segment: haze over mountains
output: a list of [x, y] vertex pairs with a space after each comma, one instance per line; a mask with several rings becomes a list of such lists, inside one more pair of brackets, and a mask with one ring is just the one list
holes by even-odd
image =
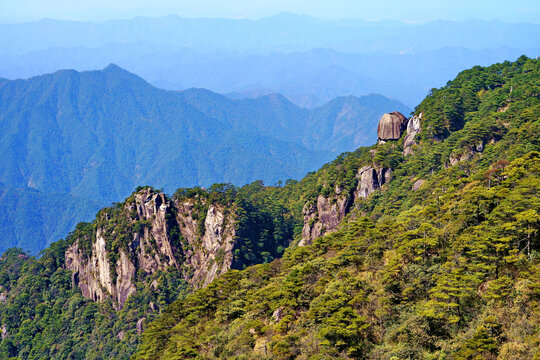
[[67, 68], [86, 70], [101, 68], [112, 62], [139, 75], [159, 87], [177, 90], [200, 86], [220, 93], [232, 93], [236, 97], [250, 97], [262, 94], [280, 93], [298, 105], [312, 107], [321, 105], [337, 96], [379, 93], [397, 99], [411, 107], [417, 104], [431, 88], [442, 85], [464, 68], [515, 59], [523, 54], [534, 57], [540, 53], [536, 39], [540, 38], [540, 24], [509, 24], [496, 21], [471, 20], [459, 22], [441, 20], [414, 24], [392, 21], [328, 20], [284, 13], [258, 20], [210, 19], [188, 19], [173, 15], [162, 18], [140, 18], [93, 23], [63, 21], [46, 19], [38, 22], [0, 25], [0, 76], [11, 79], [28, 77]]
[[350, 52], [400, 52], [406, 50], [423, 51], [452, 46], [466, 46], [475, 50], [510, 45], [521, 48], [538, 46], [534, 36], [539, 34], [540, 24], [512, 24], [495, 21], [470, 20], [459, 22], [440, 20], [424, 23], [409, 24], [397, 21], [326, 20], [286, 13], [256, 20], [240, 19], [196, 19], [184, 18], [174, 15], [158, 18], [137, 17], [133, 19], [108, 21], [101, 23], [80, 22], [45, 19], [37, 22], [1, 25], [0, 45], [3, 53], [13, 54], [54, 47], [70, 47], [84, 45], [90, 47], [95, 47], [111, 42], [122, 43], [145, 42], [168, 46], [189, 47], [202, 50], [213, 49], [259, 52], [276, 50], [283, 51], [296, 51], [314, 48], [326, 48]]
[[[459, 360], [484, 359], [540, 360], [540, 43], [540, 6], [532, 1], [453, 0], [434, 3], [429, 0], [362, 2], [351, 0], [237, 0], [230, 2], [215, 0], [94, 0], [90, 2], [25, 0], [0, 2], [0, 34], [0, 344], [0, 359], [57, 360], [319, 359], [382, 360], [408, 359]], [[2, 25], [1, 21], [48, 17], [88, 21], [43, 20]], [[251, 20], [246, 19], [286, 11], [342, 20], [329, 20], [287, 13]], [[114, 19], [116, 15], [144, 17], [96, 22], [91, 19]], [[169, 14], [236, 18], [187, 18]], [[350, 20], [342, 16], [392, 20]]]
[[109, 65], [104, 70], [79, 73], [73, 70], [64, 70], [26, 80], [0, 80], [0, 151], [4, 157], [0, 165], [0, 206], [7, 210], [0, 217], [3, 238], [0, 247], [20, 246], [35, 252], [65, 233], [78, 222], [94, 214], [98, 208], [123, 198], [139, 185], [150, 184], [170, 192], [179, 187], [200, 185], [207, 186], [217, 182], [241, 184], [261, 179], [268, 183], [304, 176], [306, 172], [314, 170], [339, 153], [374, 141], [376, 124], [382, 113], [397, 110], [407, 113], [411, 110], [396, 101], [377, 95], [338, 98], [319, 108], [308, 110], [296, 106], [280, 95], [263, 96], [255, 99], [233, 100], [207, 90], [193, 89], [182, 92], [165, 91], [154, 87], [141, 78], [114, 65]]
[[[459, 22], [442, 20], [415, 24], [393, 21], [327, 20], [284, 13], [257, 20], [213, 19], [185, 19], [174, 15], [161, 18], [138, 18], [97, 23], [65, 21], [47, 19], [30, 23], [0, 24], [0, 78], [17, 79], [52, 73], [25, 81], [0, 80], [0, 148], [6, 156], [0, 167], [1, 203], [8, 211], [0, 221], [4, 230], [3, 249], [14, 244], [35, 251], [66, 233], [78, 221], [91, 216], [98, 208], [123, 198], [137, 186], [148, 184], [170, 191], [180, 186], [209, 185], [215, 182], [231, 182], [237, 185], [259, 179], [268, 183], [302, 176], [343, 151], [350, 151], [375, 140], [375, 124], [382, 113], [397, 110], [406, 114], [433, 88], [442, 85], [464, 68], [515, 59], [523, 53], [533, 57], [539, 53], [540, 25], [471, 20]], [[93, 70], [103, 68], [112, 62], [138, 76], [111, 65], [103, 71], [79, 73], [57, 69]], [[150, 83], [159, 88], [185, 91], [173, 92], [156, 89]]]

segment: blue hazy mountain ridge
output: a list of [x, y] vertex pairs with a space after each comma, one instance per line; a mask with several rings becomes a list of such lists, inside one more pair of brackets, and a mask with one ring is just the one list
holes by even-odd
[[524, 54], [534, 57], [540, 54], [540, 48], [499, 47], [495, 49], [473, 50], [463, 47], [453, 48], [447, 47], [421, 52], [412, 51], [401, 54], [397, 53], [379, 52], [369, 54], [344, 52], [328, 49], [317, 49], [288, 53], [249, 54], [229, 51], [198, 51], [194, 49], [171, 47], [146, 43], [108, 43], [96, 48], [83, 47], [63, 48], [51, 48], [18, 55], [0, 55], [0, 77], [11, 78], [25, 78], [55, 71], [59, 68], [73, 68], [79, 70], [102, 68], [112, 62], [141, 76], [158, 87], [173, 90], [181, 90], [193, 87], [202, 87], [219, 93], [232, 94], [235, 98], [250, 97], [272, 93], [280, 93], [297, 105], [305, 107], [319, 106], [336, 97], [350, 95], [360, 96], [376, 92], [394, 98], [410, 106], [419, 103], [432, 87], [442, 86], [462, 69], [515, 59]]
[[0, 170], [1, 193], [0, 206], [8, 211], [0, 213], [1, 234], [0, 251], [15, 245], [36, 252], [68, 232], [79, 221], [89, 219], [97, 209], [127, 196], [136, 186], [149, 184], [171, 193], [177, 188], [197, 185], [206, 186], [219, 182], [229, 182], [239, 185], [260, 179], [268, 183], [300, 177], [324, 164], [340, 152], [373, 142], [378, 119], [382, 113], [397, 110], [407, 113], [411, 110], [396, 101], [373, 94], [363, 98], [347, 97], [335, 99], [324, 106], [311, 110], [299, 108], [280, 95], [269, 95], [253, 99], [233, 100], [207, 90], [195, 89], [179, 92], [158, 89], [137, 76], [114, 65], [108, 65], [104, 70], [83, 72], [65, 70], [24, 80], [0, 80], [0, 151], [3, 155]]
[[96, 47], [111, 42], [125, 43], [142, 41], [162, 45], [200, 49], [211, 49], [249, 51], [296, 51], [320, 47], [351, 52], [369, 52], [380, 51], [397, 52], [413, 48], [418, 51], [449, 47], [464, 46], [475, 50], [505, 46], [511, 46], [519, 48], [535, 47], [540, 36], [540, 24], [521, 24], [479, 20], [455, 21], [440, 20], [423, 23], [408, 23], [397, 21], [327, 20], [285, 13], [277, 15], [256, 20], [234, 19], [183, 18], [173, 15], [159, 18], [139, 17], [133, 19], [108, 21], [99, 23], [80, 22], [46, 19], [36, 22], [0, 25], [0, 48], [2, 54], [13, 54], [54, 47], [66, 47], [81, 46]]

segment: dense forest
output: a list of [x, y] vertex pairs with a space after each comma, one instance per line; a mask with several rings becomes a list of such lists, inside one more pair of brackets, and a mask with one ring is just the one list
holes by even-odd
[[337, 98], [315, 109], [300, 108], [279, 94], [237, 100], [203, 89], [168, 91], [154, 87], [136, 75], [111, 64], [102, 70], [77, 72], [72, 70], [62, 70], [24, 80], [0, 80], [0, 151], [5, 155], [0, 167], [0, 253], [11, 247], [22, 247], [35, 255], [59, 238], [64, 237], [81, 221], [88, 221], [101, 208], [125, 198], [138, 185], [150, 184], [171, 193], [179, 186], [210, 186], [214, 183], [232, 182], [240, 186], [260, 179], [270, 184], [289, 178], [300, 179], [308, 171], [316, 169], [343, 151], [370, 144], [377, 138], [374, 126], [380, 116], [391, 109], [406, 112], [411, 110], [397, 101], [375, 94], [358, 98], [352, 96]]
[[[355, 169], [368, 157], [395, 170], [393, 179], [384, 190], [356, 203], [356, 209], [338, 231], [318, 239], [312, 245], [288, 248], [282, 259], [226, 274], [207, 287], [176, 302], [146, 331], [136, 359], [234, 358], [311, 359], [530, 359], [539, 357], [539, 322], [540, 268], [539, 259], [540, 159], [538, 135], [540, 131], [540, 62], [523, 57], [516, 61], [465, 71], [441, 89], [434, 89], [414, 112], [423, 114], [421, 140], [411, 156], [402, 157], [403, 139], [373, 147], [372, 152], [361, 150], [341, 157], [303, 181], [310, 189], [322, 184], [321, 192], [354, 181]], [[411, 188], [419, 179], [424, 181], [416, 191]]]
[[[108, 300], [99, 304], [84, 298], [65, 268], [64, 252], [82, 233], [91, 232], [92, 224], [80, 224], [67, 239], [57, 242], [34, 258], [17, 249], [8, 250], [0, 260], [0, 317], [2, 329], [1, 358], [42, 359], [50, 358], [69, 359], [132, 358], [137, 359], [391, 359], [539, 359], [540, 243], [540, 141], [540, 62], [522, 56], [516, 61], [465, 70], [441, 89], [433, 89], [413, 113], [421, 118], [421, 129], [411, 154], [404, 155], [404, 137], [344, 154], [301, 180], [267, 186], [258, 181], [240, 188], [225, 183], [208, 188], [179, 189], [172, 197], [176, 200], [202, 198], [200, 215], [207, 203], [221, 203], [236, 214], [237, 238], [232, 269], [205, 287], [194, 291], [182, 277], [173, 271], [160, 271], [137, 284], [137, 291], [118, 312]], [[366, 198], [356, 198], [339, 229], [304, 246], [298, 246], [304, 224], [303, 208], [321, 196], [331, 199], [338, 193], [351, 196], [358, 183], [358, 169], [368, 164], [393, 170], [391, 180]], [[143, 286], [154, 279], [160, 284], [156, 288]]]

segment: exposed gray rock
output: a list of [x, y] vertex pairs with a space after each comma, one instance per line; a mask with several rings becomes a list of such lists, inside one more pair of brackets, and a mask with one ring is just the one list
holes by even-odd
[[140, 334], [143, 332], [143, 324], [146, 319], [144, 316], [143, 318], [139, 319], [136, 324], [137, 333]]
[[481, 142], [479, 143], [475, 146], [475, 150], [480, 153], [483, 152], [484, 148], [484, 144]]
[[473, 158], [474, 154], [474, 153], [472, 150], [468, 149], [463, 154], [459, 155], [450, 156], [449, 160], [452, 167], [453, 166], [454, 166], [460, 162], [467, 161]]
[[355, 195], [356, 198], [361, 197], [367, 197], [371, 193], [379, 188], [379, 184], [377, 172], [372, 166], [363, 166], [358, 172], [357, 177], [359, 181]]
[[329, 197], [319, 195], [316, 204], [310, 203], [306, 203], [303, 208], [304, 222], [302, 233], [302, 238], [298, 245], [301, 246], [311, 244], [313, 240], [319, 237], [330, 233], [336, 230], [349, 211], [351, 206], [356, 198], [365, 198], [374, 191], [379, 189], [391, 179], [392, 170], [387, 168], [379, 168], [371, 165], [360, 168], [357, 175], [358, 181], [357, 189], [351, 194], [347, 194], [344, 190], [337, 186], [335, 188], [335, 194]]
[[339, 195], [337, 194], [328, 198], [321, 195], [318, 196], [316, 204], [306, 204], [303, 209], [304, 219], [304, 224], [302, 232], [302, 239], [299, 244], [299, 246], [310, 244], [313, 239], [329, 233], [335, 230], [341, 221], [346, 215], [352, 199], [340, 191]]
[[[77, 241], [68, 248], [65, 255], [65, 267], [72, 271], [72, 286], [78, 286], [84, 296], [95, 301], [102, 301], [110, 296], [116, 309], [121, 309], [128, 297], [136, 291], [135, 280], [137, 268], [150, 275], [159, 270], [165, 270], [173, 267], [183, 272], [184, 278], [196, 287], [204, 286], [231, 267], [233, 256], [232, 252], [236, 235], [235, 230], [234, 211], [229, 211], [226, 217], [223, 206], [209, 205], [204, 224], [205, 229], [204, 236], [199, 235], [194, 214], [194, 204], [188, 201], [181, 203], [171, 201], [162, 193], [148, 189], [144, 189], [134, 195], [133, 201], [126, 203], [127, 222], [143, 221], [147, 224], [140, 232], [132, 234], [132, 239], [129, 245], [129, 253], [122, 249], [118, 253], [117, 260], [112, 270], [106, 247], [108, 237], [104, 229], [98, 227], [92, 245], [90, 254], [84, 254]], [[171, 237], [171, 226], [177, 226], [188, 245], [186, 249], [174, 247]], [[216, 261], [218, 252], [223, 254], [221, 261]], [[185, 259], [182, 265], [178, 263], [177, 257]], [[157, 289], [158, 283], [153, 281], [150, 285]]]
[[317, 205], [313, 204], [306, 203], [304, 206], [302, 211], [304, 216], [304, 223], [302, 231], [302, 238], [300, 242], [299, 241], [299, 246], [303, 246], [307, 244], [311, 243], [311, 241], [322, 233], [322, 224], [317, 221], [318, 214]]
[[360, 168], [356, 176], [359, 180], [357, 188], [354, 194], [356, 199], [360, 197], [364, 198], [370, 195], [374, 191], [379, 189], [386, 183], [391, 179], [392, 170], [384, 168], [378, 168], [371, 166], [365, 166]]
[[[196, 287], [205, 286], [211, 282], [215, 277], [229, 270], [232, 264], [233, 258], [233, 252], [236, 236], [236, 231], [234, 217], [234, 213], [230, 212], [227, 218], [224, 214], [225, 210], [223, 206], [210, 205], [207, 212], [205, 220], [205, 231], [203, 236], [199, 239], [197, 228], [197, 221], [192, 217], [193, 209], [193, 203], [176, 203], [178, 210], [178, 219], [181, 224], [180, 228], [183, 238], [188, 240], [192, 249], [188, 249], [185, 253], [185, 260], [184, 265], [191, 267], [194, 272], [192, 278], [188, 280]], [[221, 261], [215, 261], [221, 249], [224, 255]]]
[[283, 315], [283, 308], [279, 307], [281, 308], [278, 308], [273, 312], [272, 317], [275, 323], [277, 323], [282, 319]]
[[379, 139], [384, 141], [393, 140], [398, 140], [403, 132], [406, 124], [407, 118], [400, 112], [395, 111], [391, 113], [385, 113], [381, 118], [378, 124], [377, 134]]
[[419, 133], [421, 129], [421, 125], [422, 113], [418, 114], [420, 115], [415, 115], [408, 121], [407, 126], [407, 133], [404, 139], [403, 154], [406, 155], [412, 154], [413, 150], [412, 151], [412, 146], [416, 145], [415, 137]]

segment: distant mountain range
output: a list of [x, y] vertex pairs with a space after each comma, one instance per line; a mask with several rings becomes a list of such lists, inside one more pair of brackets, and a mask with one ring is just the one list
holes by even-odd
[[408, 23], [397, 21], [329, 20], [286, 13], [254, 20], [244, 19], [232, 19], [184, 18], [174, 15], [157, 18], [141, 17], [124, 20], [115, 20], [98, 23], [80, 22], [46, 19], [34, 22], [14, 24], [0, 24], [0, 48], [3, 54], [14, 54], [55, 47], [73, 47], [78, 46], [97, 47], [109, 43], [124, 43], [145, 42], [163, 46], [184, 47], [202, 50], [217, 49], [257, 53], [272, 51], [288, 52], [319, 48], [368, 53], [377, 51], [394, 52], [412, 51], [419, 52], [447, 47], [465, 47], [476, 50], [506, 46], [519, 48], [536, 47], [540, 31], [540, 24], [506, 23], [473, 19], [465, 21], [453, 21], [439, 20], [423, 23]]
[[49, 20], [18, 24], [0, 24], [0, 76], [11, 79], [25, 78], [55, 71], [60, 68], [72, 68], [80, 71], [101, 68], [112, 62], [139, 75], [157, 87], [181, 91], [193, 87], [204, 88], [221, 93], [232, 93], [236, 98], [253, 97], [263, 94], [280, 93], [298, 106], [319, 107], [337, 96], [361, 96], [376, 92], [396, 99], [412, 107], [424, 98], [431, 88], [442, 86], [464, 68], [516, 59], [523, 54], [533, 57], [540, 55], [540, 47], [536, 39], [540, 38], [540, 24], [508, 24], [495, 21], [468, 20], [460, 22], [446, 21], [412, 24], [395, 21], [385, 21], [325, 20], [289, 14], [282, 14], [257, 20], [209, 19], [187, 19], [174, 16], [90, 23]]
[[280, 95], [269, 95], [251, 99], [234, 100], [207, 90], [192, 89], [181, 92], [163, 90], [153, 87], [141, 78], [113, 64], [100, 71], [79, 72], [64, 70], [26, 80], [0, 80], [0, 152], [4, 155], [0, 167], [0, 208], [4, 208], [0, 216], [0, 251], [12, 246], [19, 246], [35, 252], [62, 236], [79, 221], [87, 219], [100, 207], [123, 198], [139, 185], [150, 184], [170, 192], [178, 187], [199, 185], [206, 186], [218, 182], [242, 184], [261, 179], [268, 183], [299, 177], [317, 168], [340, 152], [373, 142], [376, 138], [375, 127], [382, 113], [396, 110], [409, 114], [410, 109], [396, 101], [377, 95], [337, 98], [321, 107], [309, 110], [296, 106]]
[[[65, 233], [79, 220], [88, 219], [101, 207], [124, 198], [138, 185], [153, 185], [169, 192], [180, 186], [209, 185], [215, 182], [230, 182], [240, 185], [260, 178], [267, 183], [303, 176], [341, 152], [375, 141], [375, 124], [382, 113], [396, 110], [409, 114], [409, 107], [419, 102], [432, 88], [441, 86], [463, 68], [515, 59], [524, 53], [531, 57], [539, 55], [540, 24], [508, 24], [495, 21], [440, 21], [412, 24], [396, 21], [324, 20], [287, 13], [256, 20], [212, 19], [189, 19], [172, 16], [91, 23], [50, 20], [16, 24], [0, 24], [0, 79], [0, 111], [0, 150], [5, 158], [0, 163], [0, 207], [9, 210], [0, 216], [0, 251], [9, 246], [20, 246], [35, 252]], [[76, 72], [104, 67], [116, 62], [102, 71]], [[78, 70], [54, 72], [61, 68]]]

